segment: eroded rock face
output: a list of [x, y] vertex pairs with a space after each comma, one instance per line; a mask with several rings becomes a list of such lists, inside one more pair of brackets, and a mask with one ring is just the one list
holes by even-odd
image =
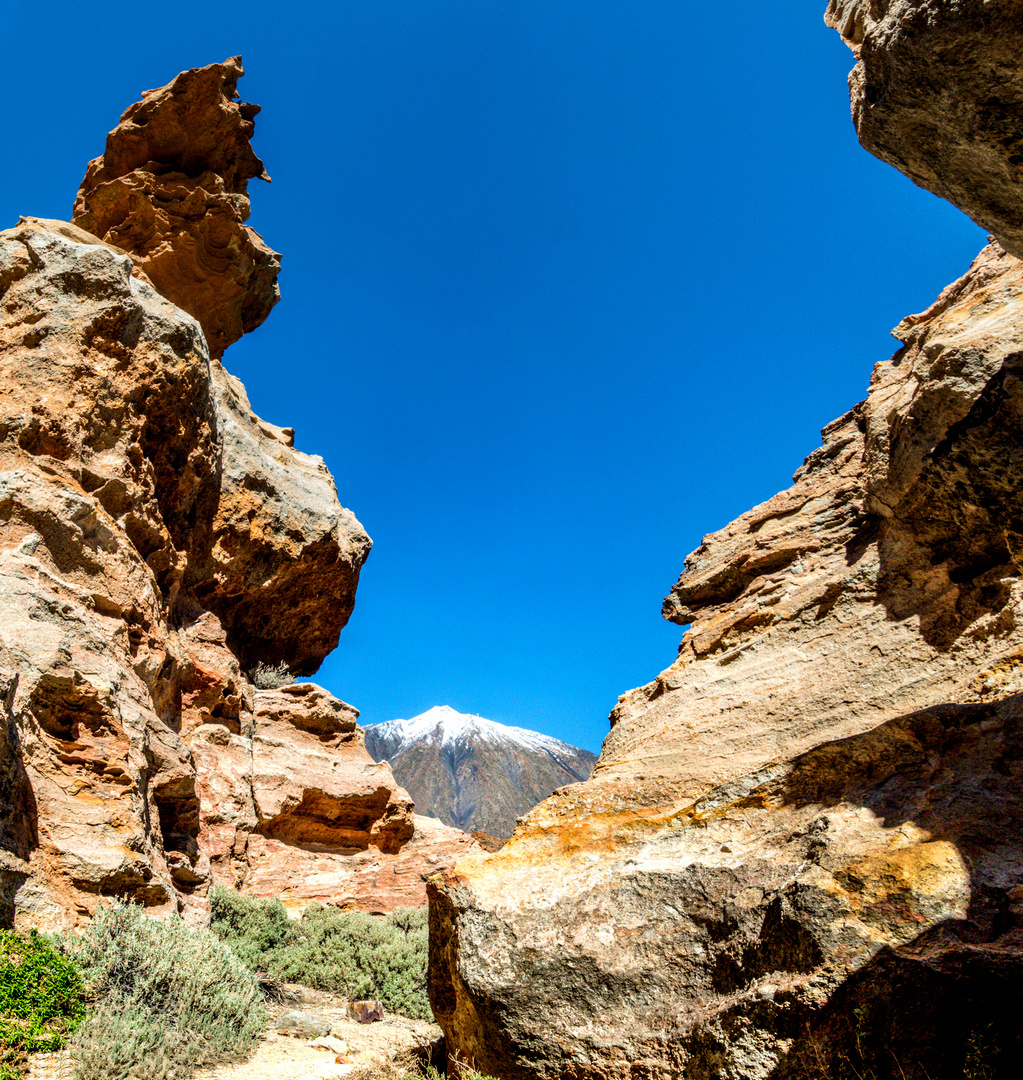
[[277, 281], [281, 260], [246, 223], [251, 209], [246, 186], [251, 178], [270, 179], [250, 144], [259, 105], [237, 102], [236, 82], [244, 73], [240, 57], [181, 73], [165, 87], [143, 92], [142, 100], [131, 106], [108, 136], [103, 156], [90, 163], [76, 200], [73, 221], [81, 227], [128, 252], [162, 295], [199, 320], [212, 356], [219, 359], [229, 345], [262, 323], [280, 297]]
[[253, 413], [243, 386], [216, 361], [210, 361], [210, 383], [218, 417], [218, 435], [222, 442], [220, 493], [210, 529], [210, 543], [188, 568], [187, 585], [201, 604], [216, 613], [228, 631], [230, 645], [243, 664], [286, 662], [296, 674], [312, 674], [336, 645], [353, 609], [359, 574], [373, 544], [354, 514], [340, 506], [332, 476], [321, 458], [294, 450], [294, 431], [268, 424]]
[[366, 752], [357, 711], [312, 683], [255, 691], [238, 731], [209, 721], [194, 728], [186, 738], [195, 761], [201, 806], [197, 848], [209, 859], [211, 880], [259, 897], [276, 897], [296, 912], [314, 901], [385, 913], [397, 906], [422, 906], [426, 880], [435, 870], [479, 849], [466, 834], [413, 814], [412, 800], [395, 782], [388, 766], [375, 763]]
[[[259, 691], [254, 707], [252, 792], [258, 821], [257, 830], [261, 835], [299, 845], [365, 850], [371, 845], [388, 854], [398, 851], [413, 836], [412, 801], [404, 791], [396, 788], [391, 771], [372, 761], [365, 749], [363, 734], [357, 724], [358, 712], [324, 692], [311, 694], [302, 687], [288, 686], [276, 691]], [[304, 708], [295, 707], [301, 695]]]
[[[211, 882], [243, 887], [266, 881], [265, 860], [288, 862], [299, 894], [321, 851], [341, 865], [353, 851], [364, 857], [336, 894], [375, 907], [382, 901], [362, 893], [369, 859], [397, 862], [407, 847], [414, 880], [402, 898], [422, 902], [425, 876], [410, 799], [365, 751], [355, 710], [310, 684], [256, 692], [243, 671], [260, 655], [311, 671], [332, 647], [351, 610], [359, 570], [371, 543], [353, 516], [339, 505], [332, 479], [321, 461], [293, 450], [291, 434], [253, 416], [242, 387], [209, 357], [200, 324], [160, 295], [125, 253], [70, 224], [27, 219], [0, 235], [0, 507], [0, 918], [25, 926], [64, 927], [90, 915], [103, 897], [118, 896], [201, 920]], [[307, 888], [320, 900], [335, 899], [329, 886]]]
[[993, 243], [929, 310], [895, 329], [903, 348], [875, 370], [868, 399], [829, 426], [788, 489], [705, 539], [663, 605], [666, 617], [688, 627], [675, 662], [653, 682], [620, 698], [594, 775], [537, 806], [499, 853], [466, 859], [431, 881], [431, 1001], [452, 1052], [503, 1078], [664, 1077], [801, 1080], [824, 1076], [959, 1077], [986, 1067], [988, 1075], [1011, 1076], [1021, 1058], [1018, 1018], [1023, 982], [1023, 604], [1018, 494], [1023, 487], [1023, 263]]
[[825, 21], [839, 31], [858, 59], [850, 79], [854, 123], [863, 146], [907, 175], [917, 184], [954, 203], [992, 233], [1009, 252], [1023, 257], [1023, 73], [1018, 62], [1023, 46], [1023, 12], [1014, 0], [830, 0]]

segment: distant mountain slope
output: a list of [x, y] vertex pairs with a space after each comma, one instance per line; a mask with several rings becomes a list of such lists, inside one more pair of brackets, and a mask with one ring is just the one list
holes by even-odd
[[597, 755], [533, 731], [504, 725], [476, 716], [462, 714], [447, 706], [437, 706], [410, 720], [399, 719], [364, 727], [367, 750], [376, 761], [388, 761], [396, 779], [412, 796], [418, 813], [439, 818], [443, 822], [469, 832], [481, 830], [497, 837], [510, 837], [517, 818], [546, 797], [556, 788], [589, 778]]

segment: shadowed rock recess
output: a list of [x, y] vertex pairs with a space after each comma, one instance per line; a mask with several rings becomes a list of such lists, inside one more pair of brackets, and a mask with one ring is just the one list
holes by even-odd
[[[239, 60], [184, 73], [128, 110], [84, 184], [76, 217], [128, 247], [128, 252], [73, 224], [25, 218], [0, 239], [0, 923], [52, 929], [87, 919], [103, 897], [121, 897], [201, 921], [214, 881], [300, 906], [314, 899], [378, 909], [425, 901], [425, 877], [456, 852], [475, 850], [467, 836], [414, 816], [410, 798], [365, 751], [356, 710], [309, 683], [256, 691], [246, 673], [256, 662], [286, 662], [295, 673], [311, 674], [339, 640], [371, 540], [339, 499], [324, 461], [293, 449], [293, 433], [254, 416], [241, 385], [210, 354], [204, 328], [223, 344], [263, 319], [275, 292], [276, 257], [253, 256], [244, 181], [263, 172], [248, 143], [256, 108], [231, 103]], [[179, 218], [174, 199], [191, 192]], [[114, 227], [114, 207], [131, 211]]]
[[[593, 776], [538, 805], [498, 854], [469, 857], [431, 880], [430, 999], [453, 1052], [503, 1079], [670, 1077], [741, 1080], [864, 1077], [940, 1078], [1018, 1075], [1023, 984], [1023, 624], [1023, 519], [1023, 262], [993, 243], [931, 307], [897, 326], [898, 352], [875, 369], [867, 399], [829, 426], [789, 488], [703, 540], [665, 602], [664, 615], [687, 629], [676, 661], [650, 684], [622, 696]], [[1009, 220], [972, 175], [1009, 181], [1008, 157], [998, 163], [965, 118], [1010, 119], [1016, 98], [1005, 73], [1016, 4], [833, 3], [828, 16], [860, 50], [852, 97], [860, 132], [893, 148], [887, 156], [919, 181], [916, 162], [932, 154], [956, 164], [977, 221]], [[927, 56], [934, 41], [964, 61], [949, 72], [934, 60], [937, 135], [917, 112], [933, 91], [905, 56]], [[867, 121], [859, 92], [864, 64], [883, 63], [891, 91]], [[955, 173], [937, 164], [948, 196], [956, 197]]]

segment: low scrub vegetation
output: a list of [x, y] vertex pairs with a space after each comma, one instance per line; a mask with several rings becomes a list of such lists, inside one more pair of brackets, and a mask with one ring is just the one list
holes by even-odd
[[251, 681], [257, 689], [275, 689], [294, 683], [295, 679], [285, 661], [275, 665], [258, 662], [253, 668], [250, 674]]
[[279, 979], [339, 993], [351, 1000], [379, 998], [388, 1010], [418, 1019], [432, 1019], [426, 992], [427, 918], [425, 909], [397, 909], [385, 918], [313, 905], [306, 909], [300, 921], [291, 921], [279, 900], [256, 900], [218, 886], [212, 893], [211, 928], [252, 970], [262, 970]]
[[76, 1080], [120, 1080], [131, 1075], [139, 1080], [164, 1080], [187, 1075], [198, 1065], [242, 1057], [265, 1030], [267, 1020], [260, 991], [252, 972], [214, 935], [206, 930], [190, 930], [178, 919], [157, 920], [148, 918], [138, 906], [116, 904], [103, 907], [81, 937], [68, 936], [58, 940], [61, 951], [78, 969], [93, 992], [93, 1006], [74, 1037]]
[[81, 936], [0, 933], [0, 1080], [15, 1080], [25, 1072], [28, 1054], [73, 1046], [75, 1080], [183, 1080], [199, 1066], [243, 1057], [266, 1029], [267, 1017], [255, 972], [344, 994], [350, 999], [380, 998], [388, 1010], [417, 1018], [431, 1018], [426, 995], [427, 928], [425, 911], [401, 909], [384, 918], [314, 906], [298, 922], [290, 920], [279, 901], [259, 901], [220, 887], [213, 892], [211, 930], [190, 930], [177, 918], [159, 920], [148, 917], [140, 907], [115, 903], [103, 906]]
[[76, 967], [54, 947], [48, 939], [34, 931], [27, 935], [0, 930], [0, 1080], [13, 1080], [23, 1071], [28, 1053], [59, 1050], [82, 1021], [86, 1008], [86, 988]]
[[[497, 1078], [479, 1072], [471, 1065], [464, 1061], [460, 1060], [456, 1057], [451, 1066], [451, 1070], [447, 1075], [446, 1080], [497, 1080]], [[432, 1066], [426, 1066], [420, 1069], [407, 1069], [397, 1080], [445, 1080], [445, 1075]], [[366, 1080], [378, 1080], [378, 1078], [366, 1078]]]

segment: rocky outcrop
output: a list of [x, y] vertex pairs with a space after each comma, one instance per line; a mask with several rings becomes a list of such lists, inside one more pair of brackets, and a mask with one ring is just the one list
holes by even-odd
[[250, 212], [248, 180], [271, 180], [249, 143], [260, 106], [237, 101], [236, 82], [244, 73], [240, 56], [182, 73], [165, 87], [143, 92], [142, 99], [124, 112], [118, 126], [108, 134], [104, 154], [89, 164], [74, 207], [74, 223], [126, 251], [162, 295], [200, 321], [212, 357], [220, 358], [229, 345], [262, 323], [280, 297], [277, 281], [281, 260], [246, 223]]
[[276, 897], [296, 912], [314, 901], [384, 913], [398, 906], [423, 906], [426, 879], [441, 867], [478, 849], [468, 835], [414, 814], [412, 800], [395, 782], [388, 765], [375, 763], [366, 752], [356, 710], [313, 684], [293, 684], [274, 690], [257, 690], [238, 732], [213, 722], [197, 726], [186, 739], [195, 762], [200, 813], [195, 847], [210, 863], [210, 879], [258, 897]]
[[1023, 77], [1018, 60], [1023, 46], [1023, 13], [1013, 0], [830, 0], [825, 21], [840, 32], [858, 60], [850, 78], [853, 117], [862, 146], [908, 175], [917, 184], [952, 202], [993, 234], [1006, 250], [1023, 258]]
[[189, 567], [186, 584], [201, 605], [216, 613], [227, 630], [230, 646], [247, 669], [257, 662], [273, 665], [285, 662], [294, 674], [312, 674], [338, 643], [340, 632], [353, 611], [360, 570], [372, 544], [354, 514], [340, 506], [332, 478], [321, 457], [295, 451], [293, 430], [270, 425], [253, 414], [243, 386], [216, 361], [211, 361], [211, 391], [217, 407], [219, 437], [222, 443], [220, 491], [207, 545]]
[[[101, 895], [121, 895], [159, 906], [187, 906], [206, 892], [213, 852], [198, 844], [213, 796], [202, 784], [217, 783], [223, 760], [203, 758], [201, 748], [256, 726], [258, 701], [229, 644], [245, 632], [211, 584], [233, 594], [233, 603], [272, 617], [264, 593], [286, 597], [301, 543], [314, 550], [333, 544], [336, 550], [325, 610], [290, 629], [291, 643], [274, 627], [278, 649], [317, 663], [351, 611], [337, 601], [346, 595], [370, 544], [358, 524], [339, 504], [323, 464], [286, 446], [252, 416], [239, 420], [239, 393], [208, 357], [200, 326], [132, 273], [131, 259], [73, 226], [28, 220], [0, 235], [0, 275], [4, 304], [0, 408], [0, 582], [10, 803], [7, 845], [18, 916], [45, 925], [90, 912]], [[247, 532], [237, 527], [238, 499], [254, 488], [267, 508]], [[356, 757], [377, 773], [355, 732], [354, 711], [338, 704]], [[280, 743], [265, 730], [244, 732], [271, 759], [280, 759]], [[245, 799], [252, 803], [250, 749]], [[197, 751], [213, 775], [197, 769]], [[389, 775], [376, 786], [396, 789]], [[395, 815], [384, 798], [380, 813]], [[243, 570], [259, 562], [259, 575]]]
[[[1018, 492], [1023, 488], [1023, 263], [993, 243], [926, 313], [906, 319], [895, 331], [902, 348], [875, 370], [867, 400], [823, 430], [823, 443], [795, 475], [793, 486], [703, 541], [665, 602], [664, 615], [687, 628], [676, 661], [653, 682], [621, 697], [592, 779], [558, 792], [531, 813], [499, 853], [464, 860], [431, 882], [431, 1000], [452, 1051], [505, 1080], [541, 1077], [665, 1077], [800, 1080], [828, 1076], [923, 1077], [1010, 1076], [1023, 1054], [1017, 1022], [1023, 983], [1023, 620]], [[887, 13], [969, 5], [890, 4]]]
[[[424, 878], [452, 853], [475, 850], [469, 837], [416, 823], [409, 797], [366, 752], [354, 709], [307, 682], [273, 691], [256, 690], [246, 674], [258, 660], [310, 674], [339, 640], [371, 542], [358, 522], [341, 504], [323, 461], [295, 450], [293, 434], [253, 415], [243, 388], [210, 355], [202, 325], [153, 287], [162, 274], [188, 282], [187, 266], [220, 210], [194, 210], [193, 233], [164, 219], [155, 263], [69, 224], [28, 218], [0, 235], [0, 846], [0, 921], [54, 930], [89, 917], [104, 897], [119, 897], [201, 921], [215, 881], [261, 895], [287, 893], [294, 907], [314, 899], [378, 909], [425, 901]], [[242, 214], [245, 179], [262, 171], [248, 146], [249, 120], [228, 98], [241, 67], [232, 62], [184, 74], [134, 108], [108, 143], [108, 157], [89, 169], [96, 193], [128, 174], [144, 186], [156, 160], [234, 194], [227, 202]], [[266, 282], [248, 273], [246, 249], [231, 242], [230, 288], [206, 279], [208, 309], [257, 310]], [[146, 190], [159, 218], [166, 207], [159, 185]]]

